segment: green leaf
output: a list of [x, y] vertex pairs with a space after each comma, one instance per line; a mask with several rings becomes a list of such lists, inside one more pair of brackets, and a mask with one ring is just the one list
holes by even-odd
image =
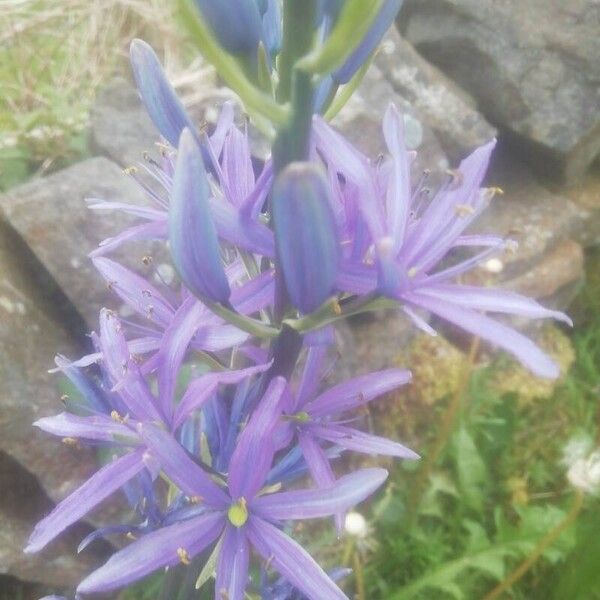
[[463, 424], [456, 433], [454, 443], [456, 465], [460, 492], [463, 500], [467, 507], [479, 512], [483, 510], [485, 498], [485, 492], [489, 485], [489, 480], [487, 467], [482, 458], [477, 447], [470, 434]]
[[310, 53], [298, 62], [298, 68], [314, 74], [328, 74], [341, 66], [357, 47], [375, 19], [382, 5], [382, 0], [346, 0], [346, 1], [334, 28], [324, 44]]
[[581, 518], [577, 530], [577, 544], [564, 565], [555, 570], [557, 582], [553, 587], [554, 591], [553, 600], [596, 600], [600, 599], [600, 547], [600, 537], [598, 533], [600, 529], [600, 515], [597, 511]]

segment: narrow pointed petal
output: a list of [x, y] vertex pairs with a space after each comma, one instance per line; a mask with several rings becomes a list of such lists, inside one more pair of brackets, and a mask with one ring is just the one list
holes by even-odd
[[195, 380], [189, 385], [176, 410], [174, 420], [174, 429], [178, 428], [193, 410], [200, 408], [216, 391], [219, 385], [237, 384], [245, 379], [264, 372], [269, 369], [272, 363], [270, 362], [248, 368], [234, 371], [213, 372], [203, 375]]
[[390, 369], [369, 374], [346, 381], [331, 388], [306, 405], [305, 409], [312, 417], [319, 417], [338, 414], [361, 406], [384, 394], [410, 382], [411, 376], [409, 371], [397, 369]]
[[273, 435], [280, 419], [285, 398], [286, 380], [281, 377], [277, 377], [271, 381], [264, 395], [238, 439], [237, 445], [230, 462], [229, 475], [229, 487], [232, 498], [237, 499], [243, 497], [248, 500], [254, 497], [264, 484], [272, 464], [274, 454], [276, 450], [276, 442]]
[[145, 467], [141, 451], [126, 455], [108, 464], [98, 471], [68, 497], [56, 506], [50, 514], [37, 524], [29, 539], [25, 552], [30, 553], [38, 552], [67, 528], [80, 519], [138, 474]]
[[173, 147], [177, 147], [181, 133], [186, 126], [193, 131], [194, 127], [181, 102], [168, 81], [158, 58], [150, 46], [142, 40], [134, 39], [130, 47], [130, 59], [135, 80], [143, 102], [152, 121], [162, 135]]
[[249, 573], [249, 546], [246, 534], [243, 530], [229, 525], [225, 530], [216, 570], [215, 599], [226, 598], [230, 600], [244, 600]]
[[278, 256], [291, 300], [303, 313], [311, 313], [332, 295], [339, 267], [340, 247], [335, 219], [332, 209], [327, 181], [318, 166], [308, 163], [294, 163], [286, 168], [275, 181], [272, 197], [274, 223]]
[[373, 435], [351, 428], [339, 425], [332, 425], [326, 426], [312, 425], [310, 428], [311, 433], [315, 436], [340, 446], [346, 449], [366, 454], [375, 455], [384, 455], [407, 459], [418, 459], [419, 455], [403, 445], [388, 439]]
[[348, 83], [373, 52], [376, 50], [387, 30], [391, 27], [401, 7], [403, 0], [384, 0], [380, 11], [363, 39], [355, 50], [341, 68], [334, 73], [334, 78], [338, 84], [343, 84]]
[[552, 318], [572, 326], [572, 320], [564, 313], [546, 308], [534, 300], [511, 291], [463, 285], [440, 284], [435, 286], [428, 286], [419, 293], [441, 300], [446, 300], [464, 307], [478, 310], [516, 315], [534, 319]]
[[197, 555], [217, 539], [224, 527], [224, 517], [219, 513], [210, 513], [162, 528], [148, 534], [116, 553], [102, 566], [81, 582], [77, 589], [78, 594], [100, 593], [112, 591], [134, 582], [159, 569], [175, 565], [181, 562], [178, 551], [183, 550], [192, 558]]
[[228, 497], [212, 480], [188, 455], [184, 448], [170, 434], [159, 428], [149, 424], [145, 424], [140, 427], [140, 434], [152, 455], [156, 458], [167, 475], [184, 493], [190, 496], [199, 496], [208, 505], [221, 508], [227, 504]]
[[252, 506], [254, 513], [266, 519], [291, 520], [318, 518], [334, 515], [338, 512], [349, 510], [373, 494], [387, 480], [388, 472], [384, 469], [373, 468], [360, 470], [339, 479], [331, 487], [312, 490], [293, 491], [277, 493], [259, 497], [254, 502]]
[[115, 250], [125, 243], [128, 242], [144, 240], [154, 240], [158, 239], [163, 240], [167, 238], [167, 220], [166, 212], [161, 220], [131, 227], [116, 236], [103, 240], [96, 249], [88, 255], [92, 258], [99, 257]]
[[100, 317], [100, 346], [105, 367], [109, 374], [112, 384], [117, 387], [119, 395], [127, 407], [130, 415], [137, 420], [163, 420], [163, 416], [156, 406], [156, 401], [149, 388], [145, 379], [141, 376], [138, 365], [133, 361], [119, 322], [116, 316], [110, 311], [102, 309]]
[[388, 233], [393, 241], [394, 257], [402, 245], [411, 208], [410, 158], [404, 140], [404, 124], [403, 117], [392, 103], [387, 110], [384, 118], [383, 127], [384, 134], [388, 148], [392, 157], [392, 177], [388, 187], [386, 202], [387, 206], [387, 213]]
[[106, 258], [93, 258], [92, 262], [107, 283], [110, 289], [116, 293], [123, 301], [142, 316], [154, 322], [162, 327], [167, 327], [173, 317], [174, 309], [158, 290], [145, 279], [116, 262]]
[[209, 204], [210, 190], [200, 149], [190, 130], [186, 128], [181, 136], [172, 193], [172, 197], [169, 215], [169, 241], [173, 260], [182, 279], [190, 290], [197, 295], [217, 302], [226, 303], [230, 295], [229, 285], [221, 259], [217, 235]]
[[279, 529], [259, 518], [254, 517], [249, 520], [248, 533], [251, 542], [261, 556], [293, 585], [305, 594], [309, 600], [348, 600], [348, 598], [306, 551], [297, 543]]
[[82, 417], [69, 413], [64, 412], [55, 416], [42, 418], [33, 423], [34, 425], [44, 431], [65, 438], [82, 438], [87, 440], [104, 441], [108, 442], [113, 441], [117, 438], [131, 438], [135, 440], [137, 436], [132, 430], [108, 417], [103, 415], [95, 415], [87, 417]]
[[201, 14], [208, 24], [217, 39], [223, 48], [233, 54], [246, 54], [254, 58], [259, 43], [263, 35], [262, 30], [262, 22], [256, 0], [229, 0], [225, 1], [205, 0], [195, 0]]
[[526, 367], [539, 377], [552, 379], [558, 377], [560, 370], [556, 363], [536, 345], [529, 339], [513, 329], [471, 309], [458, 306], [447, 301], [442, 301], [417, 292], [411, 292], [403, 295], [406, 301], [421, 307], [471, 333], [511, 353]]

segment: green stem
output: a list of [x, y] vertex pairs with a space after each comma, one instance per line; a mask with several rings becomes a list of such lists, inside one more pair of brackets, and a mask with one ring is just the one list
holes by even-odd
[[431, 449], [427, 454], [422, 466], [419, 470], [409, 496], [407, 510], [409, 524], [414, 523], [422, 495], [431, 473], [450, 438], [461, 406], [461, 401], [467, 388], [472, 373], [479, 346], [480, 338], [473, 338], [465, 365], [458, 385], [443, 416], [438, 432]]
[[316, 15], [316, 0], [284, 0], [283, 17], [283, 39], [281, 51], [278, 61], [278, 70], [280, 79], [277, 94], [278, 100], [283, 103], [289, 101], [291, 97], [294, 66], [298, 60], [310, 50], [313, 42], [314, 26]]
[[544, 536], [525, 560], [500, 583], [494, 589], [484, 596], [482, 600], [494, 600], [498, 598], [525, 575], [528, 570], [532, 567], [543, 554], [578, 517], [583, 507], [584, 495], [581, 490], [577, 490], [577, 494], [573, 504], [569, 512], [561, 522]]

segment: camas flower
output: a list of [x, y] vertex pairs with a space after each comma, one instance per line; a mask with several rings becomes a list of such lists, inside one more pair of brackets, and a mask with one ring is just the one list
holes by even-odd
[[243, 600], [248, 580], [251, 547], [311, 600], [335, 600], [347, 598], [306, 551], [281, 530], [282, 521], [323, 517], [349, 508], [372, 494], [386, 480], [387, 472], [381, 469], [365, 469], [344, 477], [327, 489], [270, 493], [263, 488], [276, 450], [273, 434], [280, 420], [287, 384], [283, 378], [274, 378], [240, 436], [230, 463], [226, 487], [224, 481], [214, 480], [193, 460], [170, 434], [152, 425], [141, 425], [140, 435], [169, 478], [184, 494], [201, 499], [204, 510], [198, 515], [151, 532], [118, 552], [102, 567], [86, 578], [78, 587], [79, 594], [111, 591], [137, 580], [162, 567], [185, 563], [219, 540], [216, 571], [215, 598], [226, 597], [230, 600]]
[[[452, 182], [441, 188], [429, 202], [412, 185], [410, 179], [411, 156], [404, 143], [402, 118], [392, 105], [385, 115], [383, 129], [390, 156], [386, 161], [374, 164], [321, 119], [316, 117], [314, 123], [314, 157], [321, 156], [328, 166], [343, 253], [337, 285], [339, 292], [359, 295], [382, 294], [396, 300], [417, 325], [432, 334], [432, 330], [413, 309], [423, 309], [513, 354], [536, 375], [543, 377], [557, 377], [558, 366], [530, 340], [510, 327], [488, 317], [485, 312], [502, 313], [533, 318], [552, 318], [571, 323], [563, 313], [545, 308], [535, 301], [509, 291], [455, 284], [454, 280], [494, 254], [507, 248], [510, 243], [496, 236], [466, 234], [465, 230], [486, 208], [495, 191], [480, 188], [495, 142], [484, 145], [462, 162]], [[448, 267], [441, 266], [454, 249], [484, 247], [479, 254]]]
[[77, 521], [122, 487], [146, 470], [151, 477], [156, 475], [156, 463], [139, 433], [139, 426], [144, 423], [158, 423], [174, 433], [179, 432], [187, 419], [216, 393], [219, 385], [235, 384], [267, 369], [268, 364], [241, 370], [208, 373], [193, 380], [179, 401], [175, 403], [174, 384], [179, 365], [174, 366], [175, 371], [164, 370], [159, 373], [168, 379], [167, 385], [159, 383], [159, 397], [155, 396], [131, 355], [118, 320], [111, 312], [102, 311], [100, 321], [99, 349], [103, 358], [101, 363], [104, 387], [99, 386], [79, 372], [78, 368], [59, 357], [58, 365], [88, 400], [88, 405], [77, 407], [84, 415], [65, 413], [39, 420], [34, 424], [41, 429], [71, 442], [80, 441], [109, 449], [115, 459], [104, 466], [62, 502], [37, 525], [29, 540], [26, 552], [38, 552], [69, 526]]

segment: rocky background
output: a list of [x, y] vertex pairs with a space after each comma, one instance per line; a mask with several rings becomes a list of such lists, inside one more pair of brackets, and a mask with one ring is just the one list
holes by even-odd
[[[574, 0], [564, 3], [541, 0], [407, 0], [395, 30], [387, 37], [356, 97], [334, 123], [374, 158], [383, 148], [379, 122], [388, 103], [393, 101], [406, 113], [410, 144], [420, 152], [419, 167], [431, 169], [433, 182], [475, 147], [497, 135], [500, 142], [487, 183], [505, 190], [475, 228], [507, 235], [520, 242], [518, 251], [482, 265], [474, 277], [534, 296], [547, 305], [566, 308], [583, 281], [584, 249], [600, 243], [600, 4], [593, 0]], [[30, 427], [33, 420], [60, 411], [62, 393], [57, 376], [48, 375], [55, 352], [77, 357], [86, 346], [85, 333], [96, 328], [98, 308], [116, 304], [86, 256], [101, 240], [120, 230], [124, 223], [118, 214], [98, 215], [86, 208], [87, 197], [145, 203], [144, 195], [122, 170], [142, 159], [142, 152], [155, 149], [156, 133], [140, 105], [135, 91], [126, 79], [116, 79], [99, 95], [88, 132], [95, 156], [63, 170], [18, 187], [0, 198], [0, 575], [44, 586], [69, 586], [103, 558], [107, 549], [100, 546], [77, 557], [76, 543], [90, 526], [83, 525], [38, 557], [27, 557], [21, 550], [35, 522], [96, 468], [93, 454], [62, 444]], [[356, 322], [343, 335], [353, 336], [356, 350], [343, 360], [347, 370], [369, 370], [392, 365], [411, 338], [407, 322], [394, 314]], [[202, 102], [191, 107], [199, 123], [213, 121], [224, 90], [204, 93]], [[437, 352], [443, 361], [461, 351], [461, 340], [453, 340], [457, 345], [426, 350], [430, 357]], [[142, 253], [119, 257], [143, 269]], [[0, 579], [0, 586], [9, 589], [11, 579]]]

